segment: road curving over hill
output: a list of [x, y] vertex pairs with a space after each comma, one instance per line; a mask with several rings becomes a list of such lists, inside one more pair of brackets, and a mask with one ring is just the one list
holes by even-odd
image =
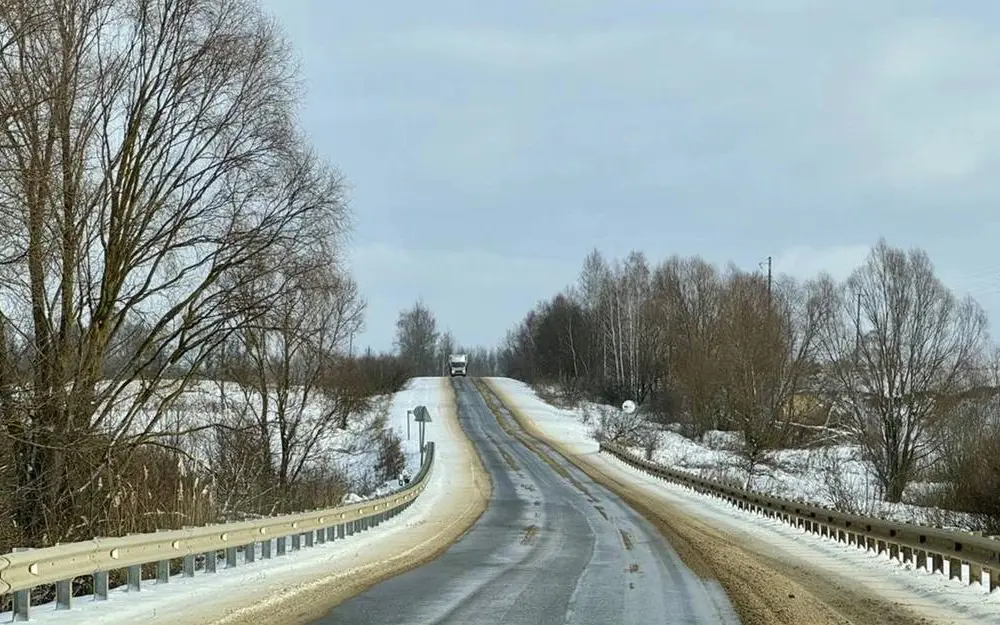
[[691, 572], [656, 527], [616, 496], [557, 455], [539, 448], [489, 395], [482, 396], [471, 379], [455, 379], [460, 423], [480, 454], [494, 485], [487, 510], [462, 539], [432, 562], [374, 586], [335, 608], [314, 625], [472, 624], [481, 625], [644, 625], [658, 623], [733, 625], [738, 620], [719, 584]]

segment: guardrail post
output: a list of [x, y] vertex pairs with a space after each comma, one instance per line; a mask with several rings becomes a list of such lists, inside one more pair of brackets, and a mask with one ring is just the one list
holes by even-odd
[[332, 525], [326, 528], [327, 541], [332, 542], [336, 539], [336, 525]]
[[314, 531], [310, 531], [305, 533], [304, 538], [305, 536], [305, 548], [312, 548], [314, 545], [315, 533]]
[[[30, 595], [30, 589], [14, 591], [12, 599], [13, 616], [12, 620], [16, 622], [25, 621], [29, 621], [31, 604]], [[20, 552], [29, 551], [31, 548], [22, 548], [14, 547], [11, 552]]]
[[244, 555], [245, 563], [250, 563], [255, 562], [256, 558], [256, 543], [252, 542], [244, 545]]
[[969, 566], [969, 584], [977, 583], [982, 585], [982, 576], [983, 568], [981, 565], [970, 563]]
[[320, 528], [322, 529], [316, 530], [315, 534], [316, 542], [323, 545], [326, 541], [327, 531], [326, 533], [326, 528]]
[[944, 573], [944, 558], [941, 554], [933, 553], [932, 556], [933, 569], [932, 572], [937, 572]]
[[282, 556], [286, 555], [287, 551], [287, 537], [282, 536], [276, 539], [277, 547], [277, 555]]
[[923, 550], [918, 550], [916, 553], [916, 568], [919, 570], [927, 570], [927, 552]]
[[961, 575], [962, 563], [961, 559], [953, 557], [949, 559], [949, 579], [961, 579]]
[[55, 586], [56, 596], [56, 601], [55, 610], [67, 610], [71, 609], [72, 599], [72, 580], [61, 580], [56, 582]]
[[296, 533], [292, 535], [292, 551], [299, 551], [301, 548], [301, 534]]
[[904, 546], [901, 548], [902, 556], [902, 562], [905, 564], [913, 562], [913, 552], [912, 548]]
[[141, 565], [135, 565], [127, 567], [127, 588], [129, 592], [133, 591], [137, 592], [141, 590]]
[[261, 546], [261, 555], [262, 559], [272, 559], [272, 539], [269, 538], [260, 542]]
[[226, 568], [235, 568], [237, 565], [237, 547], [226, 547], [225, 551], [226, 559]]
[[156, 562], [156, 580], [157, 584], [162, 584], [169, 583], [170, 569], [170, 560], [162, 560]]
[[94, 592], [94, 601], [105, 601], [108, 599], [109, 583], [109, 575], [107, 571], [98, 571], [93, 574]]
[[989, 585], [989, 590], [991, 593], [999, 588], [1000, 588], [1000, 567], [991, 567], [989, 570], [989, 576], [990, 580]]
[[336, 529], [337, 531], [337, 538], [341, 539], [345, 539], [345, 531], [346, 533], [345, 522], [337, 525]]
[[205, 554], [205, 573], [217, 573], [217, 551], [211, 551], [206, 553]]
[[191, 554], [183, 556], [182, 567], [182, 573], [183, 577], [194, 577], [195, 573], [195, 557]]
[[13, 593], [13, 621], [16, 622], [28, 621], [30, 616], [30, 590], [20, 590]]

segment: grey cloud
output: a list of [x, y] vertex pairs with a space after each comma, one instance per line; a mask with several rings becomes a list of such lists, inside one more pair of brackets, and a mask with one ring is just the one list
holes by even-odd
[[[395, 313], [421, 292], [443, 311], [463, 310], [460, 321], [471, 336], [497, 338], [537, 299], [556, 291], [574, 277], [585, 252], [596, 245], [614, 256], [637, 246], [652, 257], [699, 253], [720, 264], [732, 259], [750, 269], [770, 254], [788, 271], [846, 273], [860, 249], [885, 235], [893, 245], [926, 247], [951, 283], [995, 266], [994, 242], [1000, 234], [996, 184], [1000, 138], [1000, 2], [880, 1], [651, 2], [647, 0], [474, 3], [448, 1], [333, 4], [303, 0], [269, 0], [301, 51], [310, 95], [302, 118], [321, 151], [338, 164], [353, 185], [352, 202], [358, 225], [354, 262], [371, 303], [367, 341], [388, 348]], [[980, 290], [984, 303], [1000, 319], [1000, 295]]]

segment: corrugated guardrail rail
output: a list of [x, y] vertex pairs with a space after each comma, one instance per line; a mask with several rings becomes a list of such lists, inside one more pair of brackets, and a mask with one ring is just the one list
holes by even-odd
[[328, 509], [263, 518], [251, 521], [220, 524], [109, 538], [102, 538], [10, 553], [0, 556], [0, 595], [13, 593], [14, 621], [28, 621], [31, 589], [39, 585], [56, 584], [56, 609], [70, 609], [72, 600], [72, 579], [83, 576], [94, 576], [94, 599], [105, 600], [108, 594], [108, 571], [126, 569], [128, 590], [140, 590], [142, 565], [156, 562], [156, 582], [169, 582], [171, 561], [180, 559], [183, 577], [194, 577], [196, 556], [205, 556], [205, 573], [216, 573], [219, 552], [224, 552], [227, 569], [237, 566], [237, 552], [243, 551], [245, 563], [254, 561], [260, 543], [262, 559], [271, 559], [273, 543], [279, 556], [286, 554], [290, 537], [292, 550], [300, 549], [304, 537], [306, 547], [343, 538], [378, 525], [410, 506], [425, 487], [434, 457], [434, 442], [427, 442], [423, 466], [409, 485], [386, 496]]
[[915, 563], [915, 567], [945, 574], [944, 563], [948, 561], [948, 576], [952, 579], [962, 579], [962, 564], [969, 567], [968, 582], [982, 584], [984, 570], [989, 576], [988, 588], [990, 592], [1000, 587], [1000, 541], [968, 533], [852, 515], [812, 504], [748, 491], [656, 464], [639, 457], [622, 447], [609, 443], [601, 443], [600, 450], [647, 474], [688, 487], [700, 493], [718, 497], [739, 508], [779, 520], [806, 531], [866, 550], [873, 550], [905, 563]]

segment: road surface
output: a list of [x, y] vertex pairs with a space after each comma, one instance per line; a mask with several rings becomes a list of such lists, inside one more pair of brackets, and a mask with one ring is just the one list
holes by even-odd
[[507, 414], [502, 428], [471, 380], [455, 378], [460, 423], [482, 457], [494, 485], [488, 509], [467, 534], [435, 561], [379, 584], [338, 606], [314, 625], [468, 624], [485, 625], [587, 625], [716, 624], [739, 623], [719, 585], [703, 582], [688, 570], [657, 530], [615, 496], [539, 443], [531, 443], [541, 456], [511, 435], [520, 431]]

